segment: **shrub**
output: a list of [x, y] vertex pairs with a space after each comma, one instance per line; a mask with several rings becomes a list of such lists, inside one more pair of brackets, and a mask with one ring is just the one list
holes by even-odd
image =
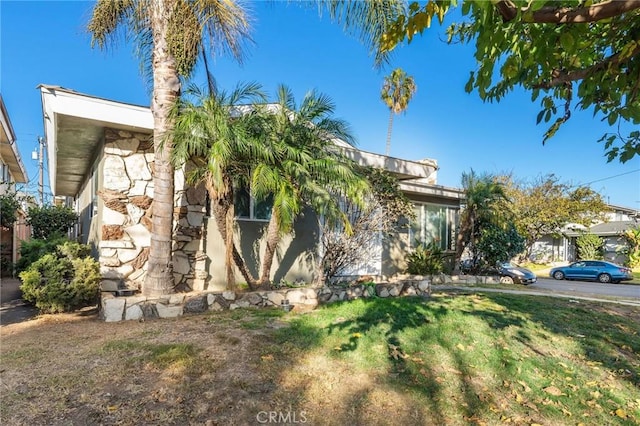
[[492, 268], [499, 262], [508, 261], [525, 250], [525, 238], [520, 235], [513, 224], [509, 224], [505, 227], [493, 224], [491, 224], [482, 229], [480, 238], [477, 244], [477, 250], [487, 267]]
[[598, 236], [594, 234], [589, 233], [585, 233], [577, 238], [576, 242], [577, 246], [578, 254], [579, 259], [583, 260], [588, 259], [602, 259], [603, 257], [604, 240]]
[[630, 267], [635, 268], [640, 266], [640, 226], [635, 226], [637, 227], [626, 230], [622, 235], [626, 242], [628, 247], [626, 248], [625, 253], [627, 257], [626, 265]]
[[78, 216], [71, 208], [53, 205], [39, 207], [30, 207], [28, 210], [28, 222], [32, 229], [32, 234], [34, 238], [47, 240], [57, 238], [61, 235], [65, 235], [71, 227], [77, 222]]
[[433, 275], [442, 272], [444, 267], [444, 258], [445, 256], [441, 248], [432, 242], [428, 244], [419, 243], [415, 249], [415, 250], [408, 254], [407, 257], [408, 268], [407, 269], [408, 273], [418, 275]]
[[53, 253], [56, 251], [58, 246], [64, 243], [68, 239], [61, 237], [48, 240], [38, 239], [32, 239], [28, 241], [22, 241], [20, 249], [20, 258], [16, 264], [16, 271], [19, 272], [25, 271], [29, 266], [46, 254]]
[[22, 281], [21, 289], [26, 300], [34, 302], [37, 308], [48, 313], [67, 312], [96, 303], [99, 289], [100, 277], [99, 264], [91, 257], [77, 257], [89, 251], [88, 247], [72, 242], [65, 242], [52, 253], [45, 254], [39, 259], [31, 264], [28, 269], [19, 274]]

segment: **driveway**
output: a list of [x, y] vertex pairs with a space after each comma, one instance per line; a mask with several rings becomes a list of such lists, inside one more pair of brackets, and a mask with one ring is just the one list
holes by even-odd
[[6, 325], [24, 321], [33, 318], [37, 315], [38, 311], [35, 307], [25, 302], [22, 298], [22, 294], [19, 288], [20, 284], [20, 280], [11, 278], [0, 278], [0, 327]]

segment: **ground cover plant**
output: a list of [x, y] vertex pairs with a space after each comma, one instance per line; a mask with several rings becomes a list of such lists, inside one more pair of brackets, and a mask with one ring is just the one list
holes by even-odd
[[475, 295], [451, 292], [434, 294], [432, 298], [370, 299], [330, 305], [305, 314], [278, 310], [240, 310], [142, 322], [103, 323], [91, 316], [48, 315], [32, 321], [3, 326], [0, 353], [2, 392], [0, 419], [4, 425], [60, 424], [177, 424], [256, 424], [272, 415], [288, 423], [343, 425], [396, 424], [452, 425], [483, 424], [535, 424], [546, 425], [611, 424], [631, 425], [640, 423], [640, 307], [539, 297], [495, 294]]

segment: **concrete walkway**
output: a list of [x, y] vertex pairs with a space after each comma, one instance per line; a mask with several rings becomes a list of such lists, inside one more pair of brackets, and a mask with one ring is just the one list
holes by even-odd
[[20, 290], [20, 280], [11, 278], [0, 278], [0, 326], [11, 324], [28, 320], [38, 315], [38, 309], [22, 300], [22, 294]]

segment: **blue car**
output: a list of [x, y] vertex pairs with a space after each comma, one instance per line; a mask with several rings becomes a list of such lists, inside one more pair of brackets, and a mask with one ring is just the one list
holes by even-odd
[[556, 280], [571, 279], [590, 281], [597, 281], [601, 283], [619, 283], [619, 282], [633, 279], [632, 273], [631, 269], [607, 261], [595, 260], [583, 260], [569, 264], [571, 265], [558, 267], [551, 269], [550, 276]]

